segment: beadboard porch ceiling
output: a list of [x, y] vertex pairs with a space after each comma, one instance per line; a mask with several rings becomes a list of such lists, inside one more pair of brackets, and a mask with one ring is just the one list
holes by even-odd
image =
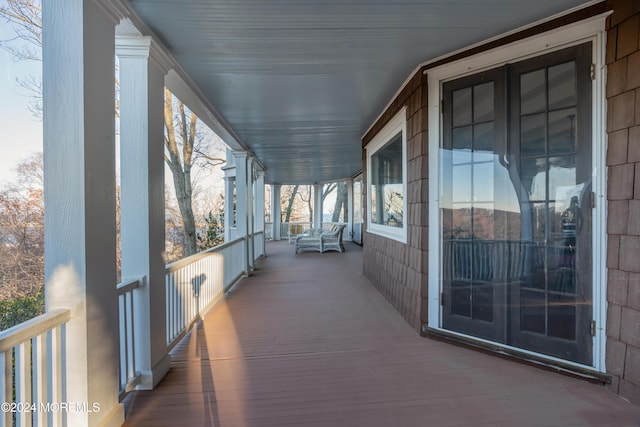
[[251, 149], [267, 170], [267, 183], [305, 184], [349, 178], [362, 169], [361, 137], [382, 111], [412, 71], [421, 63], [585, 3], [581, 0], [404, 0], [400, 1], [364, 0], [129, 0], [131, 7], [159, 37], [243, 143]]

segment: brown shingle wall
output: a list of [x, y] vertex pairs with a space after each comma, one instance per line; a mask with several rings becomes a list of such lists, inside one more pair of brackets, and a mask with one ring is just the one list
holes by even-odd
[[624, 397], [640, 405], [640, 93], [640, 0], [610, 0], [609, 5], [614, 11], [607, 21], [607, 120], [608, 142], [607, 155], [608, 177], [608, 218], [607, 223], [608, 245], [607, 266], [609, 270], [607, 284], [607, 299], [608, 303], [606, 368], [613, 378], [611, 388]]
[[[363, 238], [364, 254], [364, 274], [370, 280], [412, 327], [419, 331], [421, 322], [426, 322], [428, 221], [427, 93], [427, 80], [422, 71], [418, 71], [363, 139], [364, 148], [385, 125], [392, 118], [405, 106], [407, 107], [407, 192], [407, 209], [405, 213], [408, 229], [407, 245], [402, 243], [366, 232]], [[366, 158], [364, 164], [366, 169]]]

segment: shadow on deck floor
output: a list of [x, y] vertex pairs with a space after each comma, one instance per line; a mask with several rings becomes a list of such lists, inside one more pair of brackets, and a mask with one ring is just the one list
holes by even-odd
[[250, 278], [243, 279], [172, 352], [172, 369], [155, 390], [134, 392], [126, 400], [126, 426], [368, 426], [640, 426], [640, 408], [627, 402], [601, 386], [445, 343], [420, 337], [362, 275], [362, 251], [357, 245], [348, 244], [346, 253], [302, 253], [294, 256], [294, 248], [285, 242], [267, 243], [267, 257]]

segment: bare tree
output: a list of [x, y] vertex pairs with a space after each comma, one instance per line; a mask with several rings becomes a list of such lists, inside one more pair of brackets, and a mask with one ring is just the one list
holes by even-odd
[[340, 222], [340, 214], [342, 210], [344, 214], [343, 218], [347, 218], [348, 198], [348, 188], [346, 182], [342, 181], [337, 183], [336, 192], [336, 199], [332, 214], [332, 222]]
[[[41, 0], [6, 0], [6, 5], [0, 6], [0, 17], [13, 26], [15, 37], [5, 40], [0, 40], [0, 47], [10, 53], [16, 61], [41, 61], [42, 37]], [[32, 75], [28, 75], [24, 77], [16, 79], [17, 85], [23, 88], [31, 99], [29, 106], [30, 111], [37, 117], [42, 118], [42, 92], [41, 79]]]
[[285, 215], [284, 222], [286, 223], [290, 222], [292, 211], [294, 205], [296, 194], [298, 193], [299, 185], [294, 185], [291, 192], [289, 195], [286, 204], [286, 208], [284, 211]]
[[0, 192], [0, 284], [0, 299], [10, 299], [35, 294], [42, 286], [44, 282], [44, 207], [42, 153], [38, 153], [24, 160], [14, 169], [15, 180], [4, 185]]
[[[179, 111], [177, 123], [174, 123], [173, 104], [173, 96], [165, 87], [165, 103], [164, 107], [165, 129], [164, 145], [166, 149], [165, 160], [172, 173], [174, 186], [183, 224], [185, 242], [184, 256], [188, 256], [197, 252], [195, 221], [192, 206], [192, 191], [191, 172], [193, 156], [193, 146], [195, 139], [197, 115], [191, 113], [187, 119], [183, 103], [177, 100]], [[178, 146], [178, 138], [181, 139], [182, 151]]]
[[225, 162], [224, 159], [207, 154], [206, 144], [198, 133], [198, 121], [195, 113], [188, 111], [182, 101], [174, 97], [169, 90], [165, 88], [165, 102], [164, 106], [165, 134], [164, 141], [165, 149], [165, 161], [171, 171], [184, 234], [184, 257], [196, 253], [198, 248], [196, 224], [193, 209], [193, 201], [194, 191], [192, 170], [197, 161], [201, 161], [205, 165], [209, 167], [217, 166]]
[[[284, 216], [283, 221], [284, 223], [299, 221], [303, 220], [303, 216], [307, 216], [309, 222], [313, 222], [314, 212], [312, 192], [313, 186], [309, 185], [305, 186], [295, 185], [282, 187], [281, 200], [282, 212]], [[336, 189], [337, 183], [330, 183], [323, 187], [321, 196], [323, 202], [334, 189]], [[322, 215], [322, 212], [316, 212], [315, 215]]]
[[313, 208], [312, 185], [307, 185], [309, 186], [305, 186], [305, 191], [299, 193], [300, 195], [301, 200], [306, 203], [308, 211], [308, 218], [309, 222], [313, 222], [314, 209]]

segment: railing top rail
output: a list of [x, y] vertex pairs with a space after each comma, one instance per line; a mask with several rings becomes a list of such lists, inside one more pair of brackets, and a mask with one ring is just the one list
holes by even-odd
[[174, 271], [180, 268], [193, 263], [207, 256], [212, 253], [218, 252], [224, 249], [235, 245], [245, 240], [244, 236], [236, 239], [222, 244], [190, 256], [179, 260], [169, 264], [165, 267], [167, 273]]
[[118, 295], [122, 295], [127, 292], [131, 291], [142, 286], [142, 279], [129, 279], [131, 280], [124, 281], [116, 285]]
[[13, 347], [60, 325], [71, 319], [71, 310], [67, 309], [56, 309], [12, 327], [4, 331], [0, 332], [0, 352], [4, 352], [9, 350]]

